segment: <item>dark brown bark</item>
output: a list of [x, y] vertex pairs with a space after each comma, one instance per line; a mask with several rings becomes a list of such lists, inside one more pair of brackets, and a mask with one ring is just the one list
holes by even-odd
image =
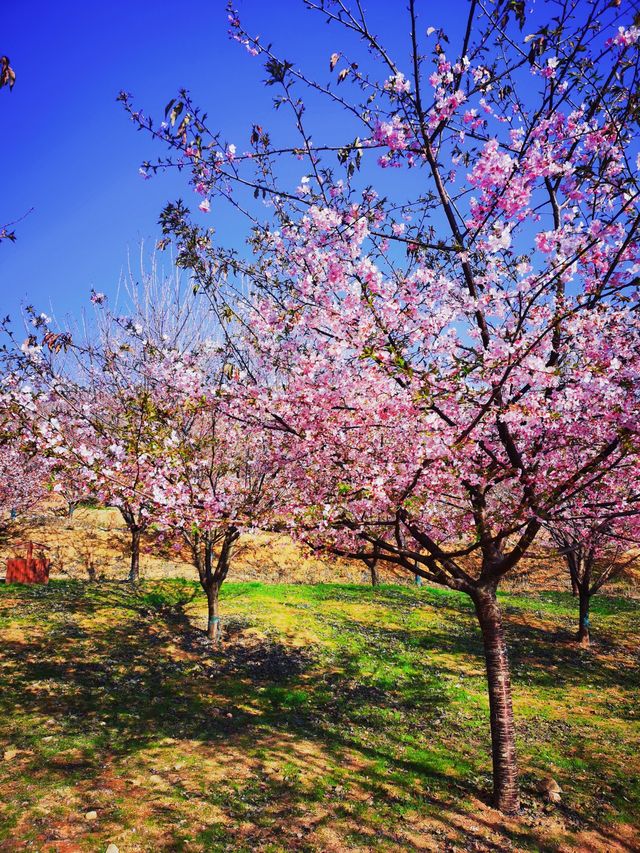
[[489, 696], [493, 770], [493, 805], [504, 813], [511, 814], [517, 812], [519, 805], [518, 773], [516, 756], [515, 731], [512, 702], [509, 662], [500, 611], [494, 588], [480, 588], [473, 596], [477, 615], [483, 638]]
[[208, 617], [206, 633], [208, 637], [214, 645], [219, 645], [222, 641], [222, 635], [219, 611], [219, 595], [221, 587], [229, 571], [234, 544], [240, 535], [236, 527], [231, 526], [222, 535], [219, 557], [214, 562], [214, 537], [209, 534], [201, 535], [197, 533], [189, 540], [191, 545], [194, 564], [198, 571], [201, 585], [207, 597], [208, 609]]
[[131, 536], [131, 555], [129, 577], [129, 581], [132, 583], [137, 583], [139, 579], [140, 546], [141, 536], [141, 532], [140, 527], [134, 526], [130, 528]]
[[579, 624], [576, 638], [580, 645], [586, 647], [590, 646], [590, 624], [589, 620], [590, 598], [597, 590], [597, 585], [591, 583], [592, 573], [594, 565], [594, 547], [587, 548], [583, 542], [570, 539], [560, 540], [571, 580], [573, 595], [579, 598]]
[[579, 591], [577, 582], [573, 572], [570, 571], [570, 578], [571, 582], [572, 594], [575, 597], [577, 597]]
[[377, 557], [373, 557], [366, 560], [366, 564], [370, 571], [371, 583], [373, 587], [378, 586], [380, 582], [378, 566], [378, 561]]
[[590, 624], [589, 620], [590, 602], [590, 592], [586, 585], [579, 586], [579, 627], [577, 635], [577, 639], [581, 645], [586, 647], [590, 646]]

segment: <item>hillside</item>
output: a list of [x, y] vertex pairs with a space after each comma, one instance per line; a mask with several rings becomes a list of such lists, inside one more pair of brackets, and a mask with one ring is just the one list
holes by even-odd
[[[0, 560], [5, 563], [7, 556], [23, 553], [24, 548], [19, 543], [30, 540], [47, 546], [47, 554], [52, 561], [51, 578], [87, 579], [95, 573], [97, 578], [114, 579], [127, 577], [130, 549], [128, 532], [118, 510], [111, 508], [78, 508], [70, 519], [63, 514], [63, 508], [53, 504], [42, 508], [31, 517], [17, 522], [5, 543], [0, 543]], [[283, 534], [245, 534], [237, 546], [233, 569], [233, 578], [240, 581], [263, 580], [270, 583], [285, 582], [363, 582], [370, 577], [365, 566], [339, 559], [318, 557]], [[143, 537], [141, 560], [141, 576], [146, 579], [179, 578], [195, 578], [195, 571], [186, 548], [177, 551], [152, 530]], [[391, 579], [393, 575], [387, 572], [385, 576]]]
[[[18, 520], [5, 541], [0, 541], [0, 574], [4, 573], [7, 556], [23, 554], [24, 548], [20, 543], [30, 540], [47, 546], [47, 554], [52, 561], [51, 578], [85, 579], [89, 578], [122, 579], [128, 575], [129, 536], [119, 512], [112, 508], [78, 508], [70, 519], [62, 506], [54, 501], [41, 507], [28, 518]], [[243, 536], [238, 544], [230, 579], [238, 581], [262, 581], [268, 583], [325, 583], [329, 582], [368, 583], [370, 578], [369, 569], [359, 562], [315, 554], [286, 535], [260, 532]], [[144, 579], [195, 578], [195, 571], [186, 548], [176, 551], [156, 533], [150, 532], [142, 538], [141, 575]], [[517, 593], [528, 588], [564, 591], [569, 590], [569, 582], [563, 564], [552, 551], [541, 546], [531, 558], [524, 560], [504, 588]], [[614, 587], [619, 593], [637, 595], [640, 585], [637, 570], [618, 581]], [[411, 583], [412, 578], [387, 566], [379, 569], [382, 582]]]

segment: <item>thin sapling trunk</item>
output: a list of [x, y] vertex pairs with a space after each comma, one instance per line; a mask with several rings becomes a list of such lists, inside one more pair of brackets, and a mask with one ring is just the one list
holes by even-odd
[[579, 589], [579, 627], [577, 635], [577, 639], [581, 646], [590, 647], [590, 622], [589, 618], [590, 612], [590, 603], [591, 593], [588, 584], [580, 584]]
[[[238, 529], [232, 526], [225, 530], [222, 535], [196, 532], [190, 541], [194, 563], [198, 571], [201, 585], [207, 597], [207, 625], [206, 634], [210, 641], [216, 646], [220, 644], [222, 640], [219, 605], [219, 596], [221, 587], [228, 573], [230, 566], [233, 546], [239, 535]], [[220, 552], [214, 566], [214, 545], [221, 541]]]
[[120, 512], [129, 530], [131, 539], [130, 540], [131, 549], [129, 574], [128, 579], [130, 583], [138, 583], [140, 574], [140, 555], [141, 537], [144, 525], [140, 524], [132, 509], [126, 506], [119, 506]]
[[139, 580], [140, 572], [140, 554], [141, 530], [139, 526], [134, 525], [130, 528], [131, 538], [131, 554], [129, 576], [129, 581], [136, 584]]
[[371, 583], [372, 587], [377, 587], [379, 585], [380, 581], [378, 565], [378, 559], [376, 555], [366, 558], [365, 562], [370, 571]]

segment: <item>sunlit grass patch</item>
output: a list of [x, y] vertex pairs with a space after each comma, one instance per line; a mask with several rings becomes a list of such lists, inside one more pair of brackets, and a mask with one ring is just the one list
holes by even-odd
[[[54, 582], [48, 587], [0, 587], [0, 750], [0, 842], [1, 849], [71, 849], [93, 851], [113, 841], [123, 850], [416, 850], [421, 836], [436, 850], [447, 844], [475, 844], [478, 850], [503, 849], [511, 837], [517, 849], [580, 849], [579, 832], [588, 832], [593, 849], [609, 849], [602, 827], [624, 834], [637, 818], [640, 789], [638, 758], [640, 739], [636, 713], [638, 604], [604, 598], [594, 606], [596, 646], [586, 653], [570, 641], [574, 605], [569, 595], [503, 596], [513, 664], [514, 692], [524, 793], [524, 814], [514, 822], [502, 820], [487, 804], [490, 776], [488, 713], [481, 645], [472, 609], [463, 597], [442, 590], [393, 586], [224, 584], [222, 606], [227, 639], [217, 652], [202, 638], [204, 600], [196, 583], [164, 581], [139, 585]], [[550, 810], [536, 788], [545, 774], [553, 774], [565, 791], [561, 805]]]

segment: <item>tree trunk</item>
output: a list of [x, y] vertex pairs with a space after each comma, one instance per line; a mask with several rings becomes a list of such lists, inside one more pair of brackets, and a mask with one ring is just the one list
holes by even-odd
[[220, 584], [211, 584], [205, 588], [208, 605], [208, 613], [207, 636], [215, 645], [219, 645], [221, 641], [221, 633], [219, 613], [219, 598]]
[[131, 527], [131, 557], [129, 577], [129, 581], [132, 583], [137, 583], [139, 579], [139, 566], [140, 550], [141, 530], [137, 526]]
[[371, 583], [374, 588], [379, 585], [380, 581], [379, 577], [379, 573], [376, 562], [373, 562], [370, 566], [371, 579]]
[[588, 588], [582, 585], [579, 589], [579, 629], [577, 635], [577, 639], [582, 646], [586, 647], [590, 647], [590, 623], [589, 619], [590, 601], [590, 594]]
[[570, 571], [570, 578], [571, 582], [572, 594], [574, 597], [578, 596], [579, 589], [578, 584], [574, 576], [573, 572]]
[[508, 656], [500, 611], [494, 589], [480, 589], [474, 597], [476, 611], [483, 637], [489, 695], [493, 772], [493, 801], [496, 808], [507, 814], [516, 813], [519, 807], [519, 793], [514, 724]]

